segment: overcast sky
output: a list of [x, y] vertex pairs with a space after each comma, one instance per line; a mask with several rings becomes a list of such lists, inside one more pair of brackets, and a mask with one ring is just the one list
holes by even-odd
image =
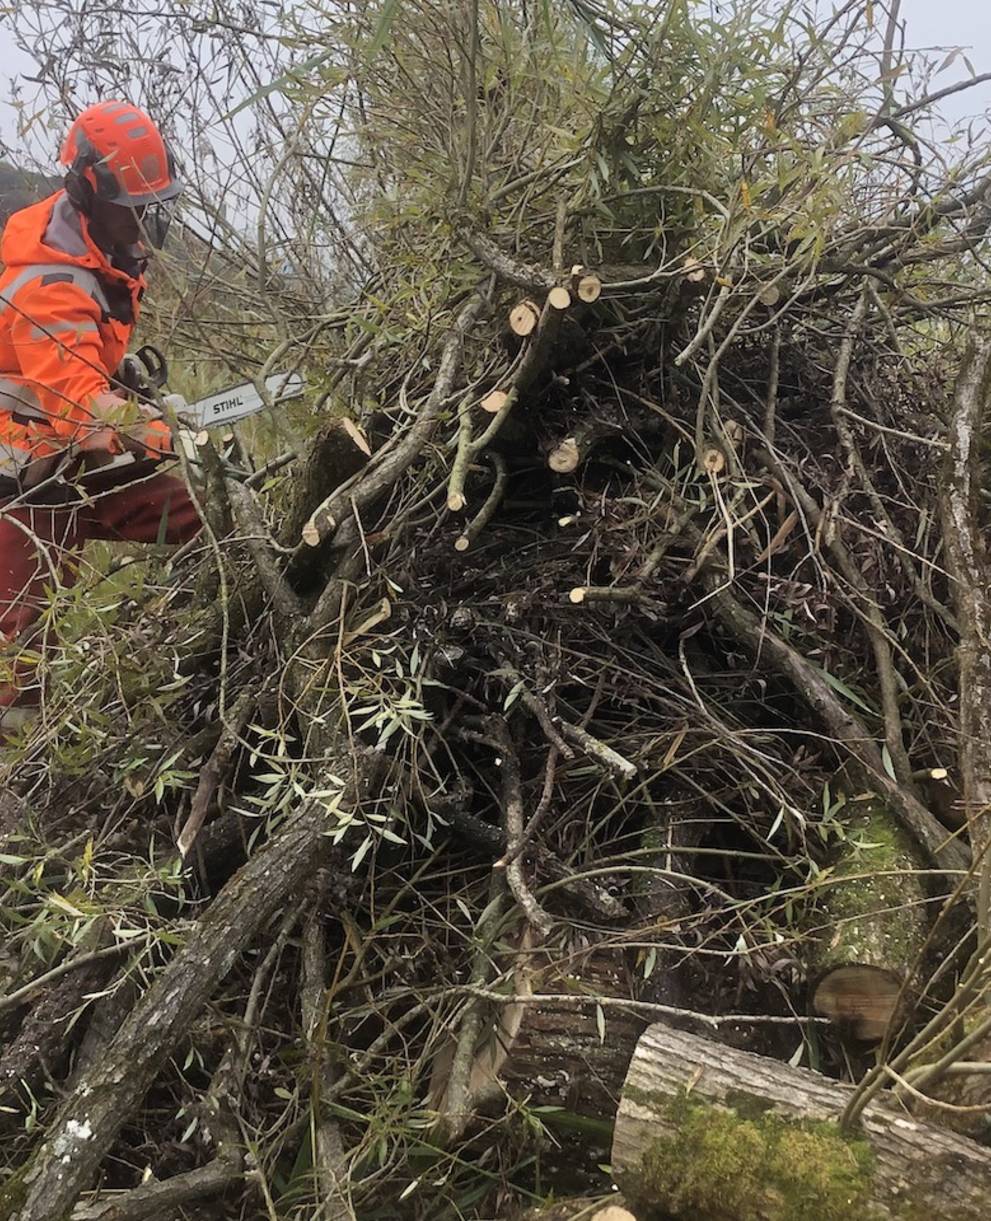
[[[906, 46], [910, 49], [928, 49], [940, 60], [939, 49], [961, 48], [978, 76], [991, 71], [991, 3], [987, 0], [902, 0], [900, 16], [907, 24]], [[4, 99], [6, 92], [4, 84], [16, 75], [32, 71], [32, 61], [18, 52], [11, 44], [10, 36], [0, 24], [0, 139], [14, 150], [17, 143], [16, 130], [11, 109]], [[945, 117], [952, 122], [975, 116], [984, 116], [991, 122], [991, 80], [946, 100], [941, 106]], [[939, 74], [933, 83], [933, 88], [940, 88], [968, 77], [971, 71], [960, 57]], [[821, 14], [834, 10], [835, 6], [828, 0], [812, 0], [813, 7]], [[54, 164], [56, 151], [53, 147], [52, 160]]]
[[[991, 6], [987, 0], [902, 0], [901, 15], [907, 24], [907, 45], [911, 48], [963, 46], [977, 75], [991, 71]], [[991, 82], [986, 82], [946, 102], [945, 107], [950, 118], [986, 113], [991, 107]], [[949, 84], [968, 75], [967, 66], [958, 60], [941, 75], [940, 86]]]

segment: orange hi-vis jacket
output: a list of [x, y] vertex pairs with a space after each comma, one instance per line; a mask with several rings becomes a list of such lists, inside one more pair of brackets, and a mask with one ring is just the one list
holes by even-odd
[[141, 274], [133, 276], [113, 265], [89, 234], [86, 220], [61, 192], [10, 216], [0, 243], [0, 260], [5, 265], [0, 278], [0, 497], [36, 484], [81, 448], [96, 444], [118, 454], [123, 447], [117, 434], [100, 415], [100, 398], [110, 393], [110, 382], [126, 353], [136, 322], [145, 285]]

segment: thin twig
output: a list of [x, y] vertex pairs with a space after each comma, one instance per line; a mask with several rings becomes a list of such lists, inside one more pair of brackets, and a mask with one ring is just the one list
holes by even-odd
[[524, 876], [519, 849], [523, 839], [523, 811], [522, 782], [518, 755], [508, 727], [501, 717], [492, 717], [490, 722], [493, 739], [500, 752], [500, 771], [502, 782], [502, 798], [504, 825], [507, 847], [506, 877], [511, 893], [530, 924], [543, 936], [548, 936], [553, 926], [553, 920], [534, 897]]

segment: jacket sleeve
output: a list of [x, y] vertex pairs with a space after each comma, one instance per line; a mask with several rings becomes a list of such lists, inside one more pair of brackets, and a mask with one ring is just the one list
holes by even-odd
[[99, 423], [94, 400], [110, 390], [108, 372], [103, 368], [99, 304], [75, 283], [54, 283], [46, 285], [39, 279], [27, 285], [16, 295], [10, 337], [22, 375], [36, 395], [47, 423], [60, 438], [75, 440]]

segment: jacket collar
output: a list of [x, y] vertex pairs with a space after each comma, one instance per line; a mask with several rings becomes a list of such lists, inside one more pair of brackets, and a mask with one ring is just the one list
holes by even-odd
[[[88, 218], [74, 207], [63, 191], [55, 199], [43, 240], [46, 245], [81, 261], [95, 258], [97, 268], [103, 273], [135, 282], [142, 282], [143, 247], [137, 245], [124, 252], [122, 259], [116, 259], [97, 244], [92, 235]], [[134, 274], [126, 269], [128, 263], [135, 269]]]
[[[0, 258], [7, 267], [46, 263], [66, 263], [91, 269], [105, 279], [125, 285], [134, 293], [144, 288], [144, 279], [138, 262], [135, 275], [112, 263], [111, 257], [98, 246], [89, 230], [88, 222], [72, 205], [62, 190], [40, 202], [14, 213], [7, 222], [0, 245]], [[141, 252], [139, 248], [136, 254], [139, 260]]]

